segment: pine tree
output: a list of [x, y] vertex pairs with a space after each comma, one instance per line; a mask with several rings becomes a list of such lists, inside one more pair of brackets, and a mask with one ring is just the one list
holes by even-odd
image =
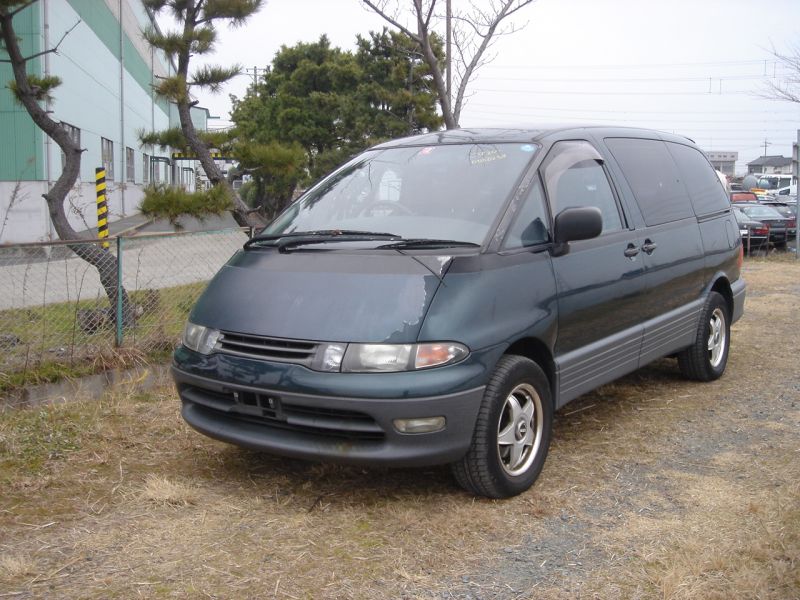
[[144, 30], [144, 37], [152, 47], [162, 51], [177, 64], [177, 72], [172, 76], [160, 79], [155, 88], [156, 93], [177, 106], [181, 129], [141, 136], [141, 142], [188, 149], [197, 157], [212, 185], [212, 190], [192, 193], [155, 187], [148, 189], [142, 210], [154, 215], [175, 218], [178, 203], [184, 214], [200, 215], [228, 210], [240, 226], [263, 226], [264, 220], [248, 208], [217, 165], [211, 155], [211, 140], [196, 130], [191, 118], [191, 108], [197, 104], [192, 95], [193, 90], [204, 89], [219, 93], [224, 84], [240, 73], [241, 67], [237, 65], [227, 67], [206, 65], [195, 69], [190, 75], [190, 63], [193, 56], [203, 56], [214, 52], [217, 36], [216, 25], [223, 23], [233, 26], [241, 26], [262, 7], [263, 0], [143, 0], [144, 5], [156, 14], [163, 12], [169, 13], [178, 23], [179, 29], [163, 32], [153, 26]]
[[281, 48], [261, 81], [250, 89], [243, 99], [234, 99], [232, 118], [236, 125], [235, 133], [240, 143], [271, 144], [284, 149], [296, 143], [304, 151], [307, 180], [317, 179], [368, 146], [384, 140], [439, 129], [443, 121], [436, 111], [436, 98], [427, 66], [412, 49], [413, 44], [404, 34], [385, 31], [379, 33], [371, 32], [368, 37], [358, 36], [356, 53], [333, 47], [324, 35], [316, 42]]

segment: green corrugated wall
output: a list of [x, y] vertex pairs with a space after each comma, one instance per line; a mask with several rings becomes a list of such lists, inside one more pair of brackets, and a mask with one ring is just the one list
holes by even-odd
[[[14, 79], [11, 66], [6, 63], [0, 63], [0, 180], [11, 181], [44, 180], [44, 147], [42, 135], [23, 108], [17, 103], [7, 85]], [[39, 5], [35, 4], [24, 10], [14, 18], [14, 26], [20, 41], [22, 52], [27, 56], [41, 51], [40, 23], [41, 19]], [[41, 72], [39, 60], [28, 62], [29, 73], [40, 76]], [[0, 50], [0, 56], [7, 57], [6, 51]]]

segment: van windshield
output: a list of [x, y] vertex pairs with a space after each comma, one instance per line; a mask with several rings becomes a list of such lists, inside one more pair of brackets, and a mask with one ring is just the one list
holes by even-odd
[[260, 234], [265, 236], [302, 232], [341, 230], [368, 232], [387, 232], [406, 239], [443, 239], [481, 244], [502, 207], [538, 148], [531, 144], [505, 144], [472, 144], [393, 148], [367, 151], [324, 180], [290, 206]]

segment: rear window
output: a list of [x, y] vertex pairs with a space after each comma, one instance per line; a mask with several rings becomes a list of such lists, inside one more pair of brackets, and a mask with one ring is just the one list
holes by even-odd
[[764, 219], [783, 219], [782, 215], [772, 208], [767, 206], [747, 206], [740, 209], [750, 217], [757, 220]]
[[666, 146], [674, 159], [693, 204], [695, 212], [698, 216], [705, 215], [728, 209], [730, 203], [726, 192], [712, 166], [704, 155], [697, 149], [679, 143], [666, 142]]
[[635, 196], [643, 215], [646, 225], [653, 226], [694, 216], [694, 212], [679, 172], [664, 142], [657, 140], [626, 138], [606, 138], [605, 142], [619, 165]]

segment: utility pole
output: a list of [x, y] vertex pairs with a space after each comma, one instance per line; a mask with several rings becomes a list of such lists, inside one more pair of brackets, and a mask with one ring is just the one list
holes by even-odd
[[770, 145], [771, 145], [766, 138], [764, 141], [764, 158], [768, 157], [767, 156], [767, 146]]
[[452, 110], [452, 72], [451, 67], [452, 49], [452, 29], [451, 25], [452, 19], [451, 0], [446, 0], [446, 93], [450, 110]]
[[268, 73], [268, 68], [261, 68], [257, 66], [253, 66], [255, 67], [245, 69], [245, 73], [249, 76], [251, 76], [253, 81], [253, 87], [255, 91], [257, 85], [259, 76], [264, 76]]
[[413, 129], [414, 106], [413, 97], [413, 82], [414, 60], [410, 54], [408, 55], [409, 63], [408, 88], [410, 99], [410, 105], [407, 116], [408, 120], [408, 135], [413, 135]]

